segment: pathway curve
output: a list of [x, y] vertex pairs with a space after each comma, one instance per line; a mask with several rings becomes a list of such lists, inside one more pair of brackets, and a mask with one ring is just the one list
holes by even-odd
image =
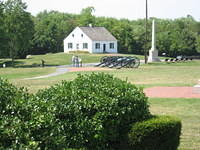
[[56, 68], [56, 72], [46, 75], [35, 77], [29, 78], [25, 78], [25, 80], [39, 79], [51, 77], [63, 74], [69, 71], [69, 69], [68, 68], [59, 66], [59, 67]]
[[[36, 77], [28, 78], [23, 79], [26, 80], [39, 79], [51, 77], [63, 74], [67, 72], [74, 71], [72, 70], [77, 71], [79, 71], [77, 70], [79, 69], [74, 69], [76, 68], [71, 65], [64, 65], [60, 66], [57, 66], [56, 68], [56, 72], [46, 75]], [[87, 67], [91, 67], [97, 64], [98, 63], [90, 63], [86, 64], [83, 64], [83, 67], [84, 68]], [[84, 69], [81, 69], [82, 67], [80, 67], [80, 68], [79, 70], [83, 71], [84, 71]], [[92, 70], [97, 70], [98, 68], [94, 69]]]

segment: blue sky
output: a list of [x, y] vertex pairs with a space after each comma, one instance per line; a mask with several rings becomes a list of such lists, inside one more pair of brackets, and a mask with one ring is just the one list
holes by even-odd
[[[73, 13], [78, 14], [83, 9], [81, 8], [85, 8], [89, 6], [94, 6], [95, 10], [94, 15], [97, 16], [114, 17], [119, 19], [122, 18], [127, 18], [131, 20], [134, 20], [140, 18], [145, 18], [145, 0], [23, 0], [23, 2], [26, 2], [28, 6], [28, 11], [35, 15], [40, 12], [44, 10], [56, 10], [62, 12]], [[165, 18], [172, 19], [183, 17], [186, 17], [188, 14], [192, 16], [198, 21], [200, 21], [200, 0], [148, 0], [149, 7], [148, 10], [149, 17]]]

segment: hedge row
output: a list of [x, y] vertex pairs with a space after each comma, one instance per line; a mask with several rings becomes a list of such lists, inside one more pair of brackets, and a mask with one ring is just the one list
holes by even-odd
[[[51, 127], [53, 136], [57, 138], [57, 140], [65, 146], [73, 148], [79, 148], [84, 147], [91, 150], [114, 149], [118, 149], [127, 145], [127, 135], [131, 124], [149, 118], [150, 115], [147, 102], [147, 98], [141, 90], [133, 85], [107, 74], [99, 73], [101, 74], [79, 75], [74, 81], [68, 82], [64, 81], [60, 84], [54, 86], [46, 90], [40, 92], [36, 95], [41, 102], [47, 102], [39, 106], [47, 109], [51, 106], [50, 110], [40, 110], [41, 114], [47, 115], [46, 112], [48, 111], [48, 115], [51, 120], [45, 120], [41, 123], [41, 126], [47, 126], [49, 121], [51, 121]], [[39, 137], [42, 143], [50, 142], [51, 144], [57, 144], [49, 138], [47, 138], [48, 130], [46, 131], [38, 128], [37, 132], [42, 132]], [[59, 131], [54, 130], [59, 128]]]
[[151, 119], [141, 122], [139, 122], [133, 125], [129, 133], [129, 143], [132, 150], [176, 150], [179, 144], [181, 131], [181, 121], [178, 119], [173, 117], [167, 116], [164, 116], [160, 117], [155, 117]]
[[[152, 117], [149, 111], [149, 107], [147, 102], [147, 98], [141, 89], [125, 81], [115, 78], [111, 75], [99, 73], [98, 74], [80, 75], [73, 81], [68, 82], [64, 80], [62, 83], [52, 86], [51, 88], [40, 91], [34, 95], [30, 94], [23, 88], [18, 89], [16, 87], [4, 80], [0, 79], [0, 149], [25, 149], [46, 150], [65, 149], [70, 148], [78, 150], [88, 149], [89, 150], [123, 150], [134, 149], [135, 147], [133, 143], [139, 143], [134, 141], [140, 141], [144, 138], [137, 139], [140, 132], [139, 128], [143, 120], [146, 120]], [[172, 129], [164, 124], [170, 121], [165, 119], [159, 119], [160, 121], [147, 121], [147, 125], [154, 129], [154, 125], [160, 124], [159, 127], [165, 130], [160, 136], [164, 136], [166, 140], [170, 139], [167, 132]], [[141, 129], [144, 136], [149, 132], [147, 128]], [[168, 142], [176, 147], [177, 147], [177, 142]], [[174, 141], [179, 139], [174, 137]], [[131, 143], [131, 147], [129, 147], [129, 142]], [[152, 136], [155, 135], [153, 131]]]
[[31, 112], [29, 112], [28, 104], [29, 100], [32, 96], [28, 93], [26, 89], [22, 88], [19, 89], [14, 86], [7, 81], [0, 78], [0, 149], [8, 149], [6, 148], [15, 149], [19, 149], [26, 145], [29, 140], [29, 130], [27, 126], [27, 122], [31, 119]]

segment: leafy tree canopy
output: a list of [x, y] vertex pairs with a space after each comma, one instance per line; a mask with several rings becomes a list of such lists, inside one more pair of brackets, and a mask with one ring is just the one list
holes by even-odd
[[4, 4], [4, 13], [5, 17], [4, 21], [6, 34], [7, 34], [8, 44], [7, 48], [8, 52], [8, 54], [13, 61], [16, 58], [24, 58], [29, 52], [30, 48], [30, 44], [34, 30], [34, 26], [30, 13], [26, 12], [26, 8], [27, 8], [26, 4], [24, 3], [20, 0], [7, 0]]

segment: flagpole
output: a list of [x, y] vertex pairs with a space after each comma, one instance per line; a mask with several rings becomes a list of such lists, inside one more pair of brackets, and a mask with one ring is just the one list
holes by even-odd
[[145, 26], [145, 49], [144, 53], [145, 57], [145, 64], [147, 64], [147, 50], [148, 52], [147, 47], [147, 41], [148, 43], [147, 38], [147, 32], [148, 18], [148, 1], [146, 0], [146, 13]]

